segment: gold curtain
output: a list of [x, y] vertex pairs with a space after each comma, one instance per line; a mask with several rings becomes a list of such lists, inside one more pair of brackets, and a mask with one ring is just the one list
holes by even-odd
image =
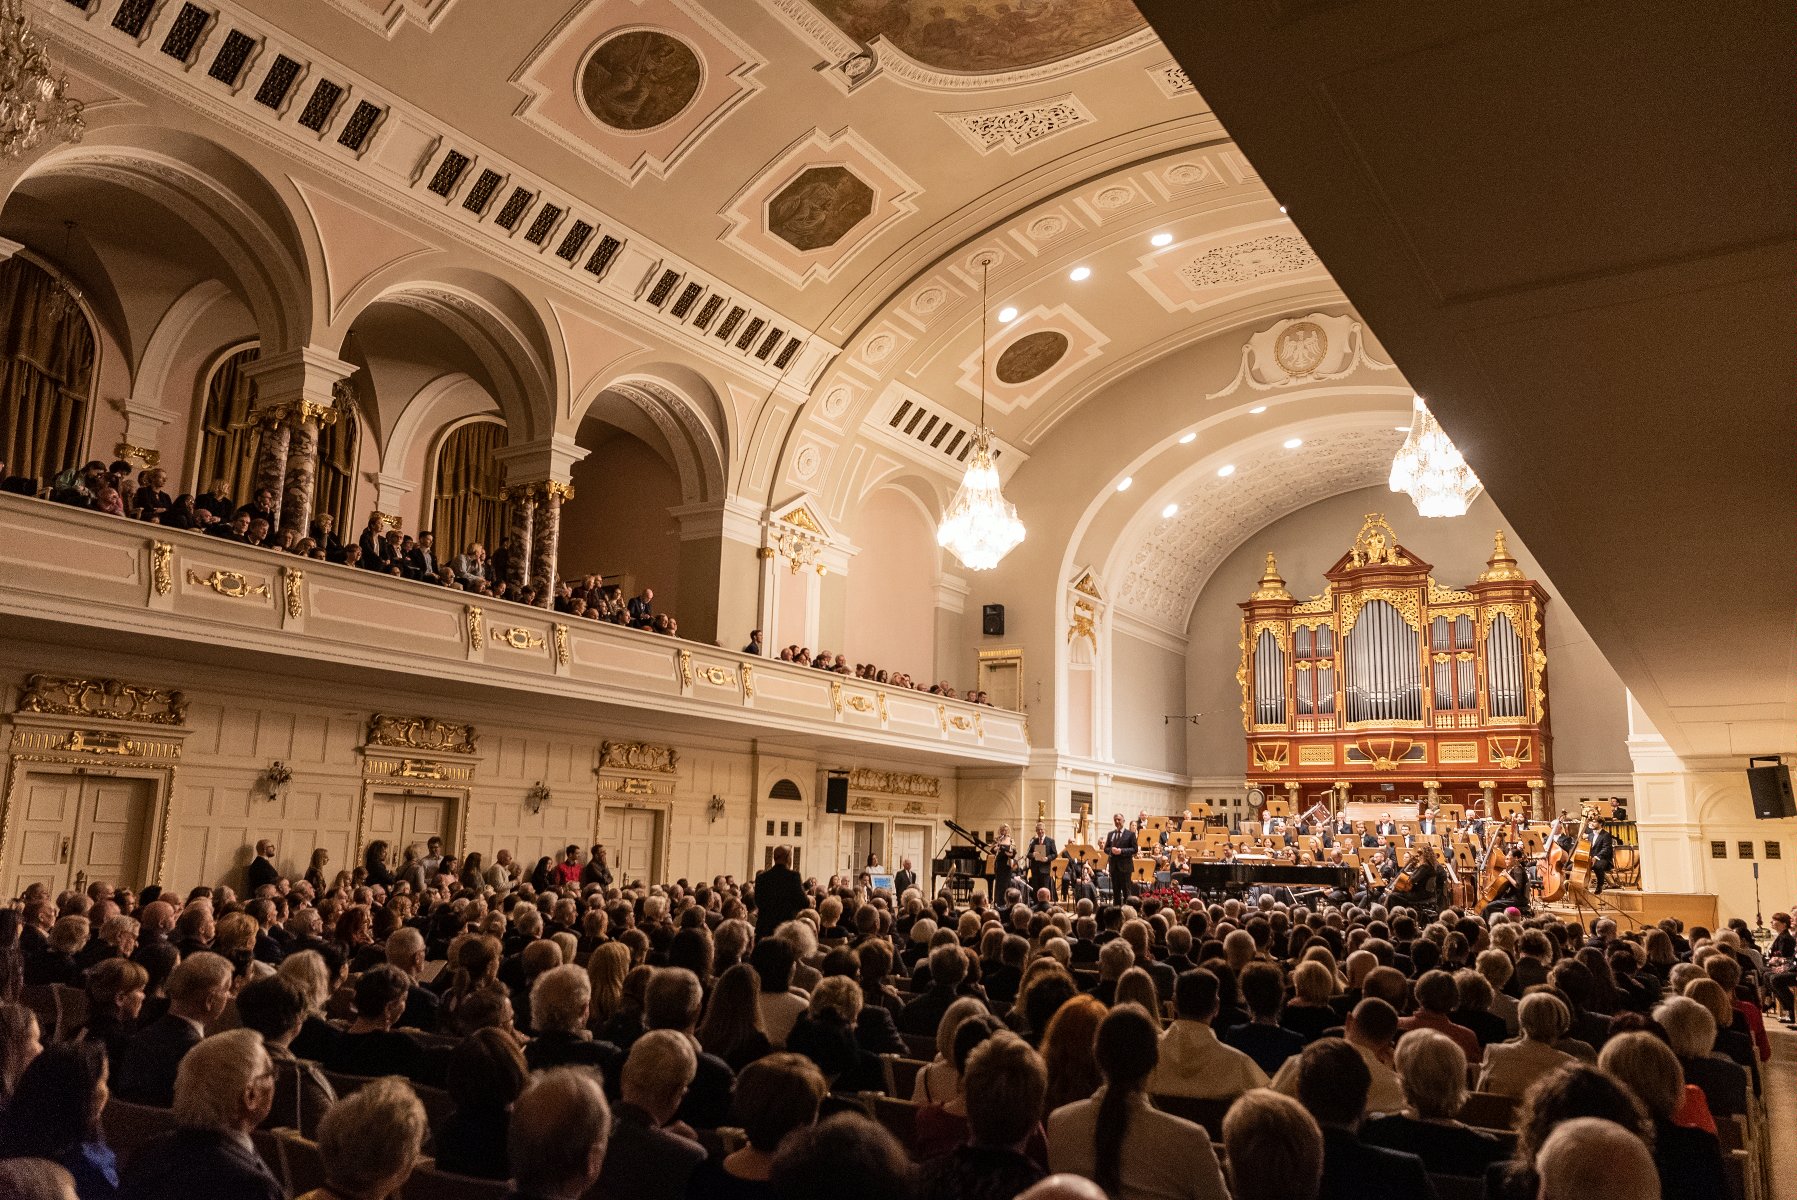
[[494, 421], [478, 421], [455, 430], [442, 444], [434, 477], [432, 523], [439, 555], [446, 561], [463, 551], [470, 542], [480, 542], [491, 553], [502, 543], [509, 526], [509, 506], [499, 499], [503, 478], [496, 452], [507, 447], [507, 427]]
[[0, 456], [13, 474], [34, 477], [45, 487], [60, 470], [81, 465], [96, 348], [93, 332], [79, 307], [71, 304], [60, 321], [50, 322], [45, 307], [56, 285], [52, 275], [16, 254], [0, 265], [0, 354]]
[[361, 528], [361, 522], [350, 523], [357, 461], [359, 430], [359, 403], [352, 392], [338, 397], [338, 415], [333, 423], [321, 427], [318, 442], [319, 460], [313, 510], [315, 519], [318, 514], [328, 513], [334, 517], [336, 530], [339, 536], [353, 535]]
[[259, 346], [250, 346], [227, 357], [215, 370], [209, 383], [202, 423], [203, 433], [193, 491], [196, 496], [208, 490], [216, 480], [224, 479], [231, 497], [240, 505], [253, 499], [259, 430], [247, 422], [256, 396], [254, 383], [243, 371], [260, 356]]

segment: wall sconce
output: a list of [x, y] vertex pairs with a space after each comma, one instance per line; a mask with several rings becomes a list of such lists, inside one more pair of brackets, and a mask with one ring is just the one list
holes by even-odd
[[537, 781], [526, 793], [525, 802], [533, 814], [538, 814], [546, 803], [551, 799], [552, 793], [541, 781]]
[[279, 802], [282, 798], [286, 787], [292, 780], [294, 772], [283, 762], [275, 759], [263, 773], [262, 779], [270, 802]]
[[714, 794], [708, 803], [707, 814], [710, 822], [714, 823], [724, 814], [726, 805], [721, 795]]

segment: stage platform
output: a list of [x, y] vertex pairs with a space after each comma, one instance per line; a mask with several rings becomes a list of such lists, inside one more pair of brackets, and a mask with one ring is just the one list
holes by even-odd
[[1565, 901], [1540, 906], [1542, 910], [1564, 919], [1574, 919], [1589, 922], [1597, 917], [1607, 917], [1616, 920], [1622, 930], [1654, 924], [1670, 916], [1681, 921], [1687, 931], [1697, 925], [1714, 931], [1720, 922], [1716, 895], [1644, 891], [1611, 888], [1594, 897], [1581, 908]]

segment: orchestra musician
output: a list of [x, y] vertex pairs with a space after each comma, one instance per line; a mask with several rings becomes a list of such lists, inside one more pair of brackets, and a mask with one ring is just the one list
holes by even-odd
[[1139, 847], [1136, 829], [1126, 827], [1123, 815], [1119, 812], [1113, 815], [1114, 829], [1105, 835], [1103, 848], [1106, 853], [1107, 867], [1114, 901], [1120, 902], [1131, 894], [1131, 888], [1135, 856]]
[[1067, 868], [1063, 876], [1063, 897], [1070, 900], [1089, 899], [1097, 903], [1097, 893], [1093, 869], [1088, 862], [1069, 853]]
[[1593, 880], [1592, 894], [1601, 894], [1607, 883], [1607, 877], [1613, 868], [1616, 843], [1614, 837], [1594, 816], [1587, 824], [1587, 831], [1590, 841], [1590, 861]]
[[1528, 863], [1519, 842], [1506, 847], [1508, 863], [1505, 873], [1506, 878], [1504, 886], [1495, 898], [1482, 909], [1481, 915], [1487, 919], [1493, 914], [1503, 912], [1506, 908], [1515, 907], [1525, 918], [1530, 913], [1530, 901]]
[[1375, 828], [1375, 832], [1382, 837], [1397, 833], [1397, 827], [1389, 813], [1382, 813], [1380, 818]]
[[1012, 886], [1016, 848], [1008, 823], [1001, 824], [992, 846], [993, 858], [993, 878], [992, 895], [995, 902], [1003, 903], [1007, 890]]
[[1026, 866], [1031, 893], [1047, 888], [1052, 889], [1052, 877], [1050, 864], [1058, 852], [1055, 840], [1046, 834], [1045, 824], [1037, 821], [1034, 834], [1026, 849]]
[[1435, 814], [1432, 810], [1422, 815], [1418, 823], [1418, 833], [1426, 837], [1434, 837], [1437, 831], [1437, 824]]

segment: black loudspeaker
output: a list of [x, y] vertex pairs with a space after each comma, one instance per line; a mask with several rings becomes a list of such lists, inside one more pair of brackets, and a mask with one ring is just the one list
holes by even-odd
[[1002, 636], [1005, 631], [1005, 612], [1003, 604], [988, 604], [983, 606], [982, 613], [982, 631], [985, 636]]
[[1794, 797], [1790, 768], [1775, 758], [1752, 758], [1747, 773], [1756, 818], [1764, 820], [1797, 816], [1797, 801]]
[[827, 779], [825, 812], [831, 814], [846, 814], [848, 809], [848, 779], [844, 776], [832, 776]]

